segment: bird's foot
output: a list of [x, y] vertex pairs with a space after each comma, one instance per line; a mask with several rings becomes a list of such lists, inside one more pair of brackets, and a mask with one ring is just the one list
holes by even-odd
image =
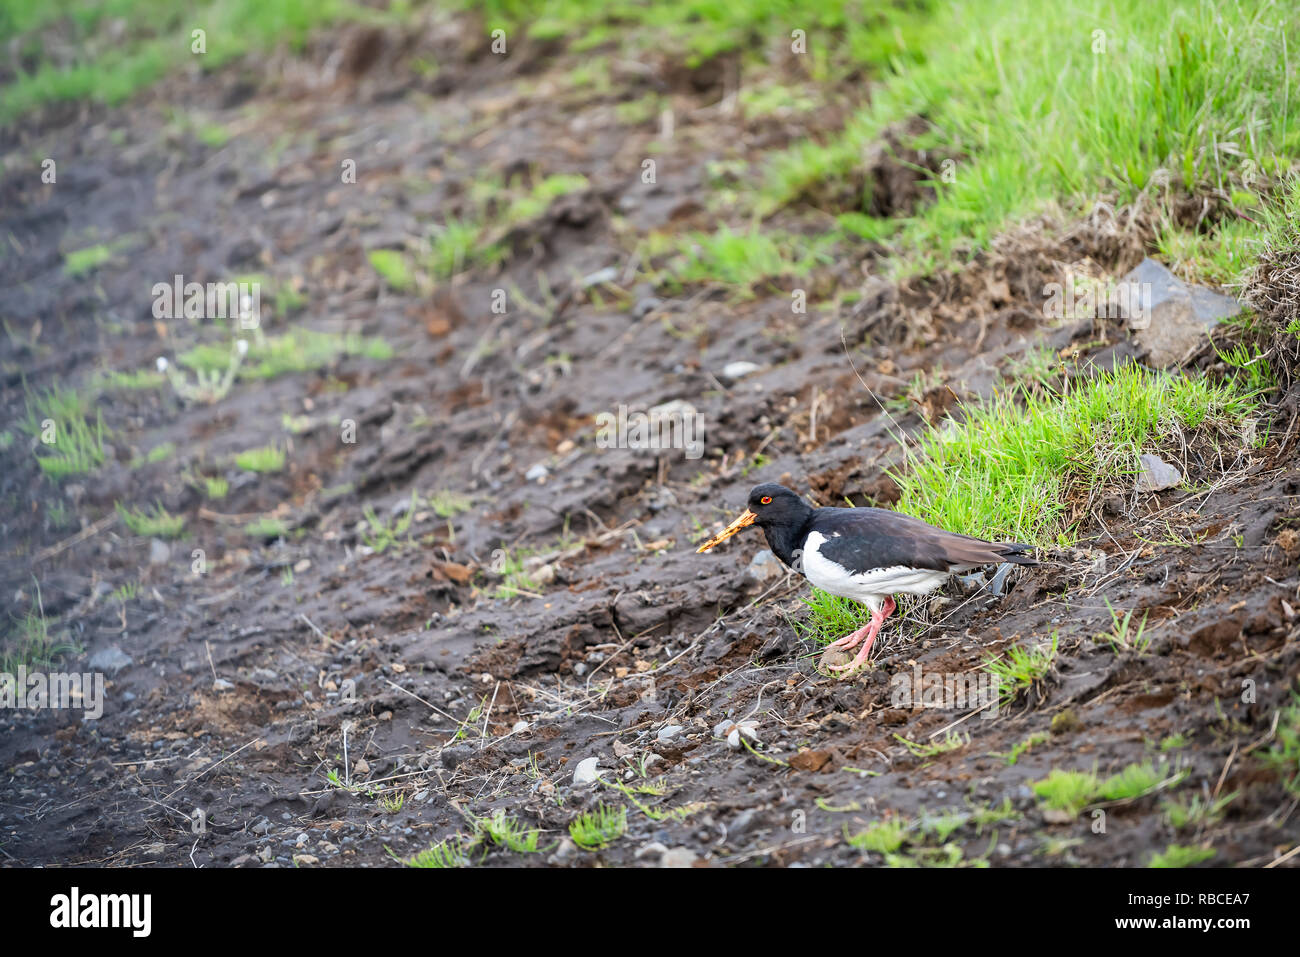
[[[874, 616], [872, 621], [866, 628], [866, 633], [859, 649], [854, 659], [846, 665], [827, 665], [828, 670], [846, 673], [855, 670], [865, 664], [875, 638], [883, 622], [883, 616], [877, 620]], [[852, 638], [859, 633], [847, 637]], [[851, 649], [854, 645], [848, 645]]]
[[827, 648], [846, 651], [855, 648], [870, 632], [874, 624], [874, 617], [872, 622], [853, 632], [838, 639], [830, 644]]

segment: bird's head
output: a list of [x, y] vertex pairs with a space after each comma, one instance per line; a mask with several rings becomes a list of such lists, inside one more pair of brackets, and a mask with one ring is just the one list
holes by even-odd
[[802, 498], [788, 488], [774, 483], [765, 483], [754, 487], [749, 494], [746, 510], [720, 533], [702, 545], [696, 552], [706, 552], [750, 525], [757, 525], [762, 528], [786, 526], [799, 527], [805, 522], [812, 509]]

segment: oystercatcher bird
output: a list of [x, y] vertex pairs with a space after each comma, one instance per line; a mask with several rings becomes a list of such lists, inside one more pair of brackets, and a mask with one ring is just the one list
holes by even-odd
[[1036, 564], [1026, 544], [996, 543], [943, 530], [906, 514], [879, 508], [813, 508], [792, 490], [773, 483], [756, 485], [750, 492], [746, 510], [720, 533], [696, 550], [704, 553], [752, 524], [761, 528], [773, 553], [787, 566], [801, 573], [813, 585], [829, 593], [863, 602], [871, 611], [871, 620], [864, 627], [835, 641], [830, 647], [845, 650], [861, 646], [850, 665], [830, 667], [847, 672], [863, 664], [886, 618], [895, 610], [894, 593], [927, 594], [943, 584], [952, 573], [995, 563]]

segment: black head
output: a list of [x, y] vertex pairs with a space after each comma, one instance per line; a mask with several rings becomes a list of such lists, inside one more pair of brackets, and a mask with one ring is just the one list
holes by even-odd
[[747, 504], [748, 510], [755, 515], [754, 524], [764, 528], [789, 526], [797, 528], [803, 525], [812, 509], [798, 494], [783, 486], [773, 483], [764, 483], [754, 487], [749, 494]]

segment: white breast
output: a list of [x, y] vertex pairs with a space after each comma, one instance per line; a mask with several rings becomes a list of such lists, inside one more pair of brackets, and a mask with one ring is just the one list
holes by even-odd
[[801, 569], [810, 583], [826, 592], [864, 602], [874, 613], [880, 609], [885, 597], [899, 593], [926, 594], [938, 587], [948, 578], [948, 573], [927, 569], [918, 569], [901, 566], [870, 570], [857, 575], [819, 553], [821, 544], [827, 540], [820, 532], [813, 531], [807, 538], [801, 558]]

